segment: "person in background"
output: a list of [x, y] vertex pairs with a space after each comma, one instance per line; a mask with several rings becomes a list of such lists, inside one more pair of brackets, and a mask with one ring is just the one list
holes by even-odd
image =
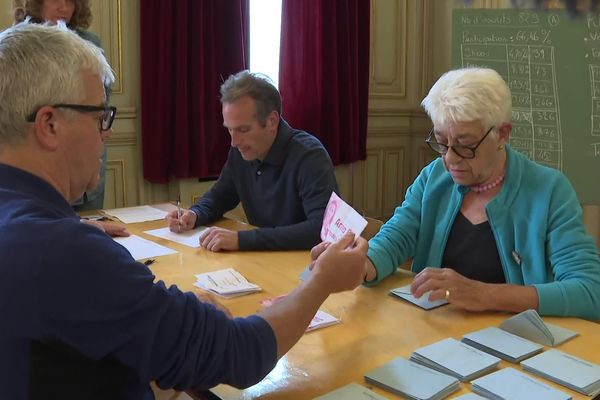
[[178, 211], [171, 212], [166, 219], [172, 232], [182, 232], [217, 220], [241, 202], [250, 224], [255, 225], [258, 229], [238, 232], [216, 227], [210, 229], [200, 237], [201, 246], [211, 251], [232, 250], [275, 250], [308, 249], [320, 242], [320, 233], [324, 212], [332, 192], [337, 192], [338, 188], [331, 159], [319, 140], [306, 132], [291, 128], [281, 116], [282, 110], [280, 92], [265, 75], [242, 71], [229, 77], [220, 88], [224, 126], [228, 129], [231, 139], [231, 147], [227, 161], [216, 184], [190, 209], [178, 216]]
[[417, 273], [410, 289], [417, 298], [427, 294], [430, 300], [445, 299], [457, 307], [474, 311], [494, 310], [516, 312], [535, 308], [540, 314], [600, 319], [600, 261], [595, 241], [586, 232], [582, 219], [582, 210], [573, 187], [561, 172], [535, 163], [509, 146], [511, 130], [511, 92], [502, 77], [494, 70], [482, 68], [466, 68], [447, 72], [435, 83], [422, 103], [434, 125], [426, 141], [440, 157], [424, 168], [407, 191], [404, 202], [370, 242], [366, 279], [371, 286], [396, 271], [397, 267], [412, 258], [412, 270]]
[[[32, 23], [46, 23], [55, 24], [59, 21], [63, 21], [69, 28], [73, 30], [81, 37], [102, 49], [100, 38], [88, 30], [92, 17], [89, 0], [13, 0], [13, 13], [16, 24], [27, 20]], [[89, 188], [82, 197], [72, 202], [74, 209], [78, 212], [103, 209], [104, 204], [105, 182], [106, 173], [107, 153], [106, 146], [102, 156], [102, 166], [97, 184]], [[130, 235], [125, 226], [114, 223], [102, 221], [92, 221], [83, 218], [81, 221], [96, 227], [114, 237]], [[110, 97], [111, 87], [110, 85], [105, 88], [108, 98]], [[110, 133], [106, 133], [106, 138], [110, 138]]]
[[[64, 21], [66, 25], [84, 39], [89, 41], [102, 49], [100, 38], [88, 30], [91, 23], [92, 17], [89, 0], [13, 0], [13, 13], [16, 24], [27, 20], [34, 23], [48, 23], [55, 24], [60, 20]], [[75, 200], [72, 205], [77, 212], [103, 209], [104, 203], [105, 183], [107, 154], [106, 148], [102, 156], [103, 163], [99, 181], [97, 186], [86, 191], [81, 198]], [[98, 226], [117, 236], [121, 236], [121, 231], [113, 224], [99, 224]], [[107, 96], [110, 97], [110, 87], [106, 87]]]
[[323, 301], [332, 293], [353, 289], [364, 280], [367, 242], [348, 233], [338, 244], [332, 244], [314, 262], [312, 276], [282, 300], [255, 315], [243, 318], [232, 318], [214, 305], [199, 300], [195, 294], [156, 281], [148, 267], [134, 260], [126, 249], [95, 228], [80, 222], [70, 203], [97, 182], [105, 140], [111, 129], [117, 110], [106, 102], [105, 85], [113, 80], [113, 74], [101, 51], [60, 24], [56, 26], [18, 24], [0, 33], [0, 212], [0, 368], [0, 399], [153, 399], [149, 382], [156, 381], [158, 387], [201, 390], [223, 383], [245, 388], [261, 380], [302, 336]]

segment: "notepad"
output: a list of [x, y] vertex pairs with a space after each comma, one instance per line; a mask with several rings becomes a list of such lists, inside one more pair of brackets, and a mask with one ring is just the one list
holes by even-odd
[[552, 349], [520, 363], [524, 369], [565, 386], [581, 393], [591, 396], [595, 396], [600, 394], [600, 365], [585, 360], [555, 349]]
[[544, 350], [542, 345], [531, 341], [503, 330], [496, 327], [489, 327], [464, 335], [462, 341], [470, 345], [495, 356], [511, 362], [517, 363]]
[[576, 337], [580, 333], [559, 326], [544, 322], [537, 312], [533, 309], [529, 309], [506, 320], [501, 323], [500, 328], [516, 335], [547, 346], [557, 346], [572, 338]]
[[171, 232], [168, 227], [145, 231], [144, 233], [157, 237], [165, 239], [172, 241], [191, 247], [196, 248], [200, 247], [200, 243], [199, 238], [209, 227], [201, 226], [191, 230], [179, 233]]
[[412, 293], [410, 289], [410, 284], [402, 287], [395, 288], [390, 291], [390, 294], [399, 297], [416, 305], [424, 309], [428, 310], [442, 306], [449, 303], [444, 299], [434, 301], [430, 301], [429, 298], [430, 292], [427, 292], [420, 297], [421, 298], [416, 298]]
[[356, 383], [351, 383], [351, 384], [344, 386], [322, 396], [316, 398], [313, 400], [387, 400], [387, 398], [382, 396], [367, 388]]
[[555, 400], [570, 400], [572, 397], [568, 394], [554, 388], [524, 373], [513, 368], [508, 367], [495, 372], [472, 381], [472, 390], [477, 393], [487, 398], [491, 399], [530, 400], [534, 399]]
[[430, 345], [420, 348], [414, 351], [410, 359], [421, 364], [457, 378], [462, 381], [468, 381], [487, 373], [497, 367], [501, 360], [499, 358], [472, 347], [453, 338], [447, 338]]
[[251, 283], [243, 276], [239, 272], [232, 268], [225, 269], [196, 275], [197, 281], [194, 285], [198, 287], [212, 292], [220, 296], [228, 298], [235, 297], [251, 293], [257, 292], [263, 289], [259, 286]]
[[443, 399], [451, 393], [459, 389], [459, 383], [458, 379], [418, 364], [414, 362], [398, 357], [389, 363], [365, 374], [365, 380], [370, 383], [383, 388], [399, 395], [414, 399], [434, 400]]
[[126, 248], [135, 260], [139, 260], [152, 257], [155, 257], [177, 253], [177, 251], [153, 242], [135, 235], [132, 235], [128, 237], [116, 237], [112, 239]]

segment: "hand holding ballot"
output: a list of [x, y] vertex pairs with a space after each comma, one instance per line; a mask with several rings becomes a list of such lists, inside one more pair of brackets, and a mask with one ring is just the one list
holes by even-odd
[[324, 216], [320, 235], [323, 242], [336, 242], [340, 240], [342, 236], [349, 231], [354, 232], [356, 236], [360, 235], [367, 225], [367, 221], [357, 212], [333, 191], [329, 200]]
[[364, 239], [360, 237], [354, 239], [354, 235], [351, 230], [341, 237], [340, 241], [327, 245], [323, 245], [324, 249], [311, 264], [312, 268], [312, 277], [326, 275], [329, 277], [318, 279], [329, 281], [331, 293], [352, 289], [363, 282], [365, 274], [366, 256], [368, 248], [368, 242]]

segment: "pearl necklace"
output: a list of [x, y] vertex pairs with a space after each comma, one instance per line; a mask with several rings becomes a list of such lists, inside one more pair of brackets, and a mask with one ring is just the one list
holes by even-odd
[[473, 185], [470, 187], [473, 192], [477, 193], [481, 193], [492, 189], [496, 187], [501, 184], [504, 180], [505, 176], [505, 172], [503, 172], [496, 180], [488, 184], [478, 185]]

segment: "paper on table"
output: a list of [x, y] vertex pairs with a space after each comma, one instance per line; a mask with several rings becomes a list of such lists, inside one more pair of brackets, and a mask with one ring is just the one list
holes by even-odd
[[453, 338], [447, 338], [442, 340], [415, 350], [411, 356], [411, 360], [444, 373], [457, 377], [460, 381], [469, 381], [474, 378], [482, 375], [497, 367], [501, 360], [494, 356], [472, 347]]
[[259, 286], [251, 283], [243, 276], [239, 272], [232, 268], [225, 269], [196, 275], [197, 281], [194, 285], [198, 287], [215, 293], [218, 295], [225, 297], [234, 297], [260, 291], [263, 289]]
[[151, 257], [155, 257], [177, 253], [177, 251], [167, 247], [160, 245], [136, 235], [132, 235], [128, 237], [118, 237], [112, 238], [118, 243], [127, 249], [135, 260], [139, 260]]
[[367, 388], [363, 386], [356, 383], [352, 383], [337, 389], [324, 395], [316, 398], [313, 400], [386, 400], [387, 398], [382, 396]]
[[102, 210], [104, 213], [117, 218], [124, 223], [134, 223], [164, 219], [167, 214], [167, 212], [148, 205], [132, 207]]
[[472, 390], [486, 397], [492, 398], [518, 400], [544, 399], [545, 400], [571, 400], [571, 396], [548, 385], [541, 381], [513, 368], [508, 367], [472, 381]]
[[596, 396], [600, 391], [600, 365], [585, 360], [555, 349], [551, 349], [547, 351], [527, 360], [520, 362], [523, 368], [553, 381], [590, 396]]
[[442, 399], [446, 397], [451, 393], [459, 389], [459, 381], [455, 378], [405, 359], [399, 357], [386, 364], [365, 374], [365, 380], [368, 382], [393, 392], [410, 398], [423, 399]]
[[466, 334], [463, 338], [463, 342], [499, 357], [512, 362], [517, 362], [543, 351], [543, 345], [539, 344], [496, 327], [489, 327], [477, 331]]
[[449, 303], [444, 299], [430, 301], [429, 298], [430, 292], [427, 292], [420, 297], [421, 298], [416, 298], [412, 293], [410, 289], [410, 284], [402, 287], [395, 288], [390, 291], [390, 294], [399, 297], [412, 303], [424, 309], [429, 310]]
[[549, 346], [556, 346], [570, 339], [579, 335], [579, 333], [566, 328], [544, 322], [537, 312], [532, 308], [511, 317], [501, 323], [500, 328], [506, 331], [544, 345]]
[[171, 232], [168, 227], [145, 231], [144, 233], [179, 243], [187, 246], [196, 248], [200, 246], [199, 239], [202, 234], [209, 228], [202, 226], [189, 231], [184, 232], [180, 233]]
[[324, 216], [320, 236], [322, 241], [334, 243], [341, 239], [348, 230], [354, 232], [356, 236], [360, 235], [368, 223], [364, 218], [334, 192], [332, 192]]
[[[305, 331], [308, 332], [321, 328], [329, 326], [340, 323], [342, 321], [334, 316], [322, 310], [318, 310]], [[263, 307], [268, 307], [281, 300], [287, 296], [285, 295], [281, 295], [279, 296], [265, 299], [260, 302]]]

